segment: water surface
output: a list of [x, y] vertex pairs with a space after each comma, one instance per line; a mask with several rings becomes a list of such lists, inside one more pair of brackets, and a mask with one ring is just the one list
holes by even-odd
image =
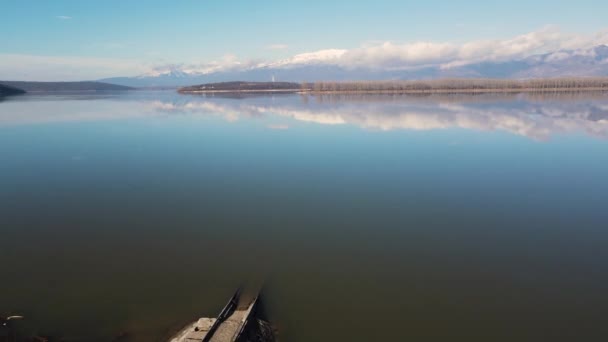
[[280, 330], [281, 341], [448, 341], [595, 341], [608, 339], [608, 270], [604, 264], [608, 257], [608, 98], [606, 94], [386, 96], [194, 96], [142, 91], [125, 93], [34, 95], [6, 98], [0, 105], [0, 313], [20, 312], [28, 316], [23, 329], [62, 334], [77, 341], [108, 341], [121, 332], [129, 332], [135, 341], [163, 340], [170, 332], [196, 317], [216, 314], [238, 285], [249, 279], [266, 280], [266, 310]]

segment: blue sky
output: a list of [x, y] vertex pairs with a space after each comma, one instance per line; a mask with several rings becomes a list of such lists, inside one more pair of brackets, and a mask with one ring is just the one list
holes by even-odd
[[[380, 42], [408, 43], [415, 42], [429, 42], [459, 44], [477, 40], [506, 39], [538, 30], [551, 24], [568, 33], [591, 35], [608, 28], [605, 15], [608, 11], [608, 1], [529, 1], [513, 0], [500, 3], [483, 1], [366, 1], [228, 1], [194, 0], [166, 1], [154, 0], [144, 1], [106, 0], [102, 1], [70, 0], [39, 1], [3, 0], [0, 12], [0, 31], [2, 35], [0, 55], [25, 56], [46, 56], [113, 61], [138, 62], [147, 66], [166, 63], [197, 63], [222, 59], [228, 55], [241, 60], [269, 60], [285, 58], [301, 53], [329, 49], [351, 49]], [[2, 60], [5, 64], [12, 63], [13, 59]]]

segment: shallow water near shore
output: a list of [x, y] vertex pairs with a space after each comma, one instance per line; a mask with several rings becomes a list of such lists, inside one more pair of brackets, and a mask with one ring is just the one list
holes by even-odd
[[138, 91], [123, 93], [31, 95], [5, 98], [0, 106], [0, 314], [25, 314], [22, 330], [61, 335], [75, 341], [108, 341], [127, 331], [132, 341], [162, 341], [189, 321], [218, 313], [237, 287], [245, 281], [265, 281], [264, 307], [280, 332], [280, 341], [461, 341], [594, 341], [607, 339], [608, 230], [608, 95], [604, 93], [571, 94], [399, 95], [182, 95], [167, 91]]

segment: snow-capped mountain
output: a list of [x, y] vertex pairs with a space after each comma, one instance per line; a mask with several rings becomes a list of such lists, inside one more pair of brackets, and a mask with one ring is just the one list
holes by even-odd
[[341, 58], [349, 50], [337, 49], [329, 49], [308, 53], [304, 53], [293, 56], [293, 57], [265, 64], [260, 64], [259, 67], [274, 68], [292, 68], [298, 66], [333, 64]]
[[377, 80], [400, 79], [425, 79], [455, 77], [478, 78], [530, 78], [572, 76], [608, 76], [608, 45], [602, 45], [591, 48], [563, 50], [516, 59], [497, 61], [484, 61], [450, 67], [448, 63], [433, 65], [411, 66], [406, 63], [392, 66], [388, 68], [350, 66], [343, 63], [347, 50], [334, 49], [296, 55], [292, 57], [274, 62], [242, 64], [236, 61], [228, 61], [228, 63], [199, 66], [183, 66], [175, 65], [158, 68], [146, 74], [135, 77], [112, 78], [101, 80], [105, 82], [135, 87], [173, 87], [205, 83], [240, 80], [247, 81], [280, 81], [307, 82], [325, 80]]

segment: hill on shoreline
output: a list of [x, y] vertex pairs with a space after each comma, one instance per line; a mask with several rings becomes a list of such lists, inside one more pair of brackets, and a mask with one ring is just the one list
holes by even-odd
[[135, 88], [103, 82], [90, 81], [74, 82], [40, 82], [18, 81], [0, 81], [0, 85], [20, 89], [26, 92], [57, 92], [80, 91], [121, 91], [132, 90]]
[[0, 84], [0, 97], [4, 96], [17, 95], [26, 93], [26, 91], [25, 90], [6, 85]]
[[255, 82], [234, 81], [230, 82], [208, 83], [205, 84], [189, 86], [180, 88], [178, 92], [266, 92], [297, 91], [301, 89], [302, 85], [303, 84], [290, 82]]

